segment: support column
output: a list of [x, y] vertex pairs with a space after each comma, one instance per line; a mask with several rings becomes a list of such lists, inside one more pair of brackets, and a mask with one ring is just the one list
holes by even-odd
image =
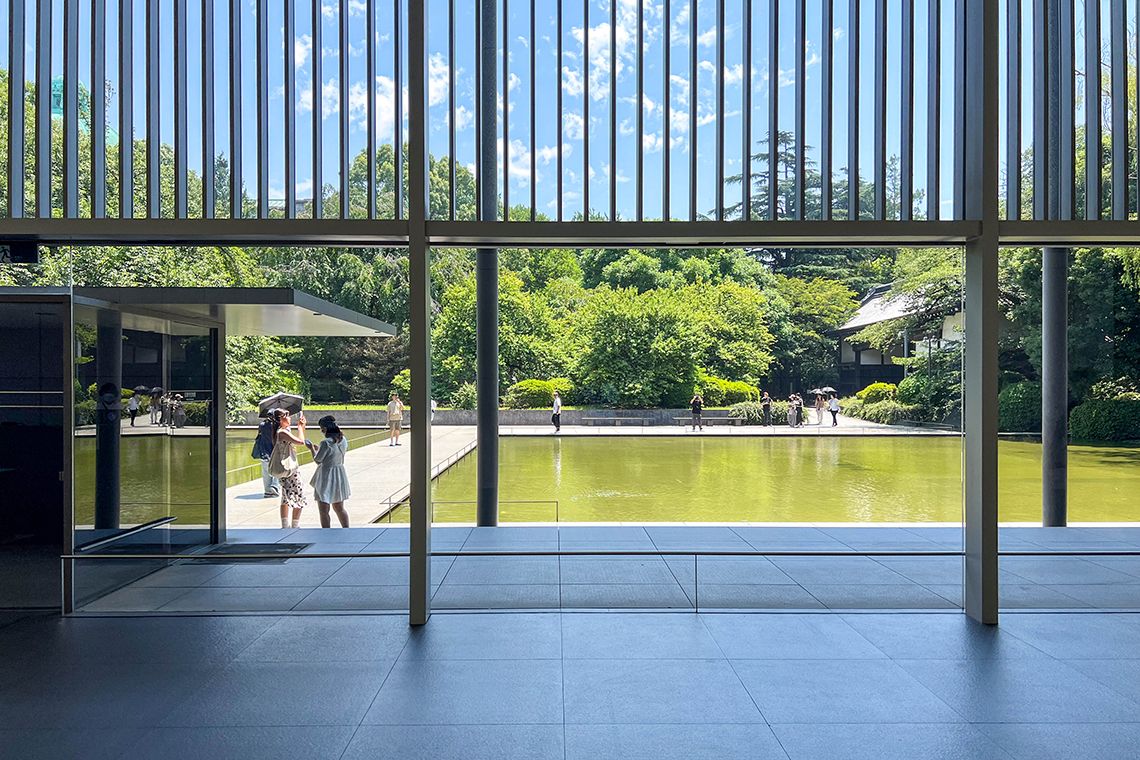
[[[499, 396], [498, 357], [498, 268], [497, 249], [481, 248], [476, 251], [476, 275], [477, 343], [476, 347], [477, 397], [477, 526], [485, 527], [498, 525]], [[497, 0], [480, 0], [479, 17], [479, 55], [478, 108], [479, 112], [478, 217], [480, 221], [495, 221], [498, 215], [497, 138]], [[510, 211], [504, 208], [504, 219]]]
[[[216, 544], [225, 543], [227, 538], [226, 481], [226, 377], [225, 354], [226, 332], [224, 325], [210, 330], [211, 344], [210, 348], [211, 366], [211, 401], [209, 410], [211, 473], [211, 499], [210, 542]], [[168, 371], [168, 354], [162, 357], [165, 375]]]
[[1067, 422], [1068, 411], [1067, 310], [1068, 249], [1048, 247], [1043, 249], [1042, 262], [1042, 481], [1043, 488], [1042, 523], [1045, 527], [1065, 526], [1067, 522]]
[[997, 451], [999, 295], [998, 288], [998, 174], [999, 156], [998, 103], [998, 48], [999, 4], [990, 0], [965, 0], [965, 39], [963, 109], [965, 131], [961, 145], [963, 152], [963, 217], [981, 222], [978, 236], [966, 244], [964, 260], [964, 295], [965, 329], [963, 359], [964, 503], [964, 610], [973, 620], [990, 625], [998, 622], [998, 468]]
[[98, 313], [96, 347], [96, 383], [99, 395], [96, 414], [95, 529], [115, 530], [120, 527], [120, 443], [122, 410], [121, 397], [122, 375], [122, 330], [121, 313], [111, 310], [102, 310]]
[[431, 613], [431, 433], [430, 410], [432, 379], [430, 333], [431, 299], [430, 252], [426, 235], [426, 220], [428, 209], [426, 118], [427, 114], [427, 60], [425, 3], [409, 2], [408, 7], [408, 215], [409, 249], [409, 364], [411, 379], [410, 415], [411, 421], [409, 584], [409, 621], [411, 625], [426, 625]]
[[996, 236], [991, 234], [967, 244], [965, 259], [965, 344], [963, 361], [964, 501], [965, 540], [964, 577], [965, 612], [980, 623], [997, 623], [998, 599], [998, 517], [997, 427], [998, 341], [998, 249]]

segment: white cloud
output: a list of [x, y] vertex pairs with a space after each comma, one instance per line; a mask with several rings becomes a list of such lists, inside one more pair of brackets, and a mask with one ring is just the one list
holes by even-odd
[[645, 153], [655, 153], [661, 151], [663, 144], [663, 136], [658, 132], [644, 134], [642, 141], [643, 147]]
[[474, 117], [474, 112], [463, 105], [457, 105], [455, 115], [455, 128], [457, 132], [464, 131], [473, 123]]
[[583, 139], [584, 129], [583, 117], [576, 113], [565, 113], [563, 127], [564, 134], [567, 139], [576, 140]]
[[294, 49], [295, 69], [301, 69], [307, 64], [312, 48], [312, 37], [306, 34], [299, 37], [294, 40]]
[[562, 69], [562, 88], [567, 95], [574, 96], [578, 96], [582, 94], [583, 90], [583, 84], [581, 75], [578, 70], [563, 66]]
[[717, 34], [717, 30], [715, 25], [704, 32], [698, 34], [697, 39], [698, 45], [705, 47], [711, 47], [716, 44]]
[[436, 106], [447, 102], [449, 87], [449, 68], [446, 60], [442, 53], [437, 52], [430, 56], [428, 62], [428, 90], [429, 106]]

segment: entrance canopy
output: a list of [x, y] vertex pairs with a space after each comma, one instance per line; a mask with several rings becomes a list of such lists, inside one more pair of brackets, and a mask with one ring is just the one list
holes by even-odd
[[123, 313], [123, 327], [130, 329], [166, 332], [171, 322], [224, 328], [225, 335], [291, 337], [316, 336], [377, 337], [395, 335], [395, 328], [389, 324], [291, 288], [224, 288], [76, 287], [72, 292], [77, 312], [87, 309], [113, 309]]

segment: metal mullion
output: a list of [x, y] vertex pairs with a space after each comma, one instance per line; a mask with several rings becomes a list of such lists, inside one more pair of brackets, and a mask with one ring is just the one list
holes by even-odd
[[[476, 220], [482, 220], [482, 180], [484, 175], [482, 138], [483, 128], [481, 105], [483, 99], [481, 95], [484, 77], [483, 66], [482, 13], [485, 0], [478, 0], [473, 10], [474, 22], [474, 52], [473, 71], [475, 76], [473, 109], [474, 119], [474, 141], [476, 169], [474, 179], [474, 186], [476, 202]], [[561, 120], [559, 130], [560, 140], [562, 133]], [[559, 97], [561, 100], [561, 86], [559, 86]]]
[[188, 117], [187, 65], [187, 0], [174, 0], [174, 159], [175, 175], [174, 180], [175, 218], [183, 219], [188, 217], [187, 166]]
[[834, 0], [821, 0], [822, 43], [821, 60], [821, 135], [820, 158], [821, 192], [821, 220], [830, 220], [832, 216], [832, 159], [833, 83], [833, 54]]
[[875, 0], [875, 50], [874, 73], [874, 170], [874, 214], [876, 219], [886, 219], [886, 90], [887, 38], [886, 0]]
[[965, 210], [965, 183], [966, 147], [965, 140], [966, 124], [963, 104], [966, 90], [967, 47], [966, 28], [967, 23], [966, 10], [966, 0], [955, 0], [954, 57], [954, 108], [953, 205], [953, 214], [956, 219], [964, 218]]
[[900, 197], [899, 220], [910, 221], [913, 217], [913, 179], [914, 133], [914, 9], [912, 0], [902, 0], [901, 27], [901, 68], [900, 159]]
[[1112, 218], [1122, 220], [1127, 218], [1128, 206], [1128, 140], [1127, 55], [1127, 14], [1124, 0], [1111, 0], [1111, 92], [1112, 116]]
[[448, 127], [449, 154], [448, 203], [448, 219], [454, 221], [456, 217], [456, 130], [455, 126], [456, 114], [456, 90], [455, 73], [456, 69], [455, 52], [456, 22], [455, 0], [449, 0], [448, 9], [448, 106], [449, 110]]
[[365, 0], [366, 4], [366, 93], [366, 127], [367, 131], [366, 146], [367, 158], [366, 181], [368, 197], [366, 204], [366, 215], [369, 220], [377, 217], [377, 186], [376, 163], [377, 152], [376, 135], [376, 74], [377, 70], [375, 37], [376, 37], [376, 0]]
[[133, 169], [134, 165], [133, 146], [134, 139], [133, 77], [133, 31], [134, 15], [131, 0], [119, 0], [119, 86], [120, 90], [119, 103], [119, 216], [125, 220], [134, 216], [134, 184]]
[[[268, 11], [267, 0], [257, 0], [256, 7], [256, 82], [257, 104], [257, 171], [258, 217], [264, 219], [269, 217], [268, 141], [267, 137], [269, 124], [268, 107]], [[346, 101], [342, 100], [342, 112]]]
[[717, 63], [716, 67], [717, 95], [717, 118], [715, 134], [716, 146], [715, 150], [717, 163], [716, 176], [716, 204], [715, 217], [717, 221], [724, 221], [724, 156], [725, 152], [724, 139], [724, 85], [725, 47], [724, 43], [725, 25], [724, 19], [725, 7], [725, 0], [718, 0], [717, 9]]
[[146, 16], [146, 127], [147, 137], [146, 142], [147, 164], [146, 168], [147, 188], [147, 218], [156, 219], [161, 218], [161, 169], [160, 165], [161, 147], [160, 115], [161, 93], [159, 50], [160, 40], [160, 0], [148, 0]]
[[511, 150], [509, 134], [510, 120], [509, 38], [509, 26], [510, 0], [501, 0], [503, 10], [502, 27], [503, 31], [502, 37], [503, 139], [503, 221], [510, 221], [509, 191]]
[[860, 203], [859, 158], [859, 80], [860, 20], [859, 16], [860, 0], [849, 0], [848, 23], [850, 31], [848, 42], [849, 53], [848, 60], [848, 178], [847, 186], [848, 200], [848, 219], [854, 220], [859, 218]]
[[284, 152], [285, 218], [294, 218], [296, 202], [296, 88], [294, 40], [296, 35], [295, 24], [295, 0], [284, 0], [284, 20], [283, 25], [284, 47], [284, 84], [283, 88], [284, 106]]
[[589, 143], [590, 127], [589, 103], [590, 99], [590, 35], [589, 14], [590, 0], [583, 0], [583, 56], [582, 60], [583, 92], [583, 151], [584, 155], [583, 188], [583, 212], [585, 221], [590, 221], [590, 147]]
[[[742, 206], [741, 220], [751, 220], [751, 197], [752, 169], [751, 151], [752, 143], [752, 77], [751, 73], [752, 63], [752, 0], [743, 0], [742, 9], [742, 56], [743, 68], [742, 101]], [[823, 0], [825, 4], [831, 0]]]
[[1007, 18], [1006, 103], [1007, 121], [1006, 144], [1006, 219], [1020, 219], [1021, 190], [1020, 155], [1021, 107], [1021, 0], [1007, 0]]
[[670, 192], [670, 154], [671, 132], [671, 80], [670, 59], [671, 37], [671, 0], [664, 0], [664, 19], [662, 36], [663, 74], [663, 114], [662, 135], [663, 139], [662, 152], [663, 170], [662, 193], [662, 221], [669, 221], [671, 217]]
[[536, 134], [536, 114], [535, 91], [536, 60], [535, 51], [536, 46], [535, 9], [535, 3], [531, 2], [529, 11], [530, 21], [530, 35], [528, 47], [529, 53], [530, 89], [530, 150], [530, 220], [535, 222], [537, 201], [536, 182], [537, 141]]
[[[242, 0], [230, 0], [229, 41], [230, 91], [229, 96], [230, 140], [230, 218], [239, 218], [243, 216], [242, 197], [242, 100], [241, 90], [242, 76], [241, 51], [241, 18]], [[318, 98], [314, 103], [314, 110], [320, 112], [320, 102]], [[131, 0], [120, 0], [128, 4]], [[314, 0], [318, 5], [321, 0]]]
[[215, 57], [214, 0], [202, 0], [202, 28], [203, 38], [202, 61], [202, 102], [203, 144], [202, 155], [203, 163], [202, 190], [203, 218], [211, 218], [215, 216], [216, 197], [215, 176], [215, 102], [214, 71]]
[[609, 108], [609, 148], [610, 210], [609, 217], [610, 221], [616, 221], [616, 202], [617, 180], [616, 155], [617, 129], [616, 103], [617, 93], [616, 87], [617, 71], [616, 40], [617, 6], [617, 0], [610, 0], [610, 77]]
[[78, 87], [79, 0], [64, 0], [63, 7], [63, 201], [63, 214], [66, 219], [78, 217], [79, 193], [78, 170], [78, 136], [79, 132]]
[[1102, 142], [1100, 116], [1101, 94], [1100, 47], [1100, 0], [1086, 0], [1085, 5], [1085, 144], [1085, 218], [1089, 220], [1099, 219], [1101, 214], [1101, 196]]
[[637, 93], [635, 123], [636, 146], [635, 163], [635, 187], [636, 191], [635, 210], [635, 219], [639, 222], [643, 220], [644, 205], [643, 178], [643, 156], [644, 148], [643, 125], [644, 91], [644, 69], [645, 59], [643, 49], [643, 14], [644, 0], [637, 0], [636, 19], [637, 28], [635, 38], [637, 61]]
[[[339, 137], [339, 187], [340, 218], [345, 219], [350, 218], [349, 151], [349, 117], [348, 113], [349, 93], [349, 54], [348, 47], [349, 25], [348, 0], [340, 0], [338, 8], [338, 67], [339, 104], [338, 115]], [[400, 158], [399, 141], [401, 118], [401, 84], [399, 76], [399, 39], [398, 32], [394, 31], [396, 66], [394, 89], [395, 111], [394, 120], [397, 148], [395, 153], [396, 175], [396, 219], [401, 218]], [[393, 0], [397, 6], [400, 0]]]
[[[90, 148], [91, 170], [91, 210], [93, 218], [104, 218], [106, 214], [106, 59], [107, 52], [106, 37], [106, 0], [92, 0], [91, 31], [91, 132]], [[9, 77], [9, 87], [13, 85]]]
[[52, 0], [39, 0], [36, 18], [36, 49], [35, 80], [36, 88], [35, 139], [36, 217], [51, 218], [51, 141], [52, 137], [51, 116], [51, 100], [52, 8]]
[[1059, 192], [1056, 201], [1050, 200], [1050, 204], [1056, 208], [1055, 219], [1072, 219], [1075, 215], [1075, 197], [1076, 175], [1075, 150], [1075, 19], [1074, 4], [1070, 1], [1060, 2], [1059, 44], [1060, 58], [1058, 64], [1061, 80], [1059, 104], [1058, 131], [1060, 136], [1057, 147], [1058, 155], [1057, 167]]
[[322, 0], [311, 0], [312, 28], [312, 152], [313, 219], [318, 219], [324, 216], [323, 195], [323, 114], [322, 27], [323, 23]]
[[926, 219], [937, 220], [940, 215], [940, 164], [941, 152], [940, 148], [941, 136], [940, 122], [941, 116], [940, 100], [941, 44], [941, 0], [928, 0], [928, 20], [927, 99], [927, 167], [926, 190], [927, 200]]
[[806, 159], [806, 42], [805, 1], [801, 0], [796, 3], [794, 22], [796, 39], [795, 46], [796, 87], [795, 92], [795, 150], [794, 187], [795, 219], [805, 219], [804, 207], [806, 194], [805, 187]]
[[779, 189], [778, 166], [778, 154], [779, 132], [778, 128], [779, 50], [779, 0], [769, 0], [769, 53], [768, 82], [769, 98], [768, 173], [769, 187], [768, 192], [769, 209], [768, 218], [775, 221], [778, 217], [778, 201]]
[[9, 4], [9, 59], [8, 63], [9, 77], [9, 123], [8, 146], [9, 205], [8, 214], [11, 219], [24, 217], [25, 205], [25, 37], [25, 0], [11, 0]]
[[556, 212], [556, 220], [560, 222], [563, 220], [563, 167], [564, 125], [562, 76], [563, 54], [563, 20], [564, 0], [557, 0], [556, 21], [557, 45], [557, 81], [556, 102], [557, 120], [556, 124], [557, 134], [557, 147]]
[[1050, 208], [1055, 199], [1051, 199], [1050, 172], [1057, 170], [1052, 157], [1057, 148], [1051, 139], [1052, 125], [1049, 121], [1051, 92], [1050, 81], [1050, 69], [1058, 64], [1050, 59], [1050, 37], [1054, 33], [1048, 16], [1050, 3], [1046, 0], [1033, 0], [1033, 29], [1032, 42], [1034, 55], [1032, 68], [1033, 88], [1033, 218], [1040, 221], [1050, 216]]
[[697, 101], [698, 79], [697, 45], [698, 31], [697, 19], [698, 15], [698, 0], [690, 0], [689, 56], [690, 68], [689, 73], [690, 79], [689, 96], [689, 221], [695, 221], [697, 217], [697, 127]]

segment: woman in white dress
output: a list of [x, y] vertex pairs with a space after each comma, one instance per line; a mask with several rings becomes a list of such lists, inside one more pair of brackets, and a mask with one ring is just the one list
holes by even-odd
[[330, 509], [335, 512], [342, 528], [349, 528], [349, 517], [343, 503], [351, 494], [344, 462], [345, 455], [348, 450], [348, 442], [331, 415], [321, 418], [319, 425], [325, 437], [318, 448], [309, 443], [317, 469], [311, 480], [315, 498], [318, 504], [320, 524], [324, 528], [331, 528]]

